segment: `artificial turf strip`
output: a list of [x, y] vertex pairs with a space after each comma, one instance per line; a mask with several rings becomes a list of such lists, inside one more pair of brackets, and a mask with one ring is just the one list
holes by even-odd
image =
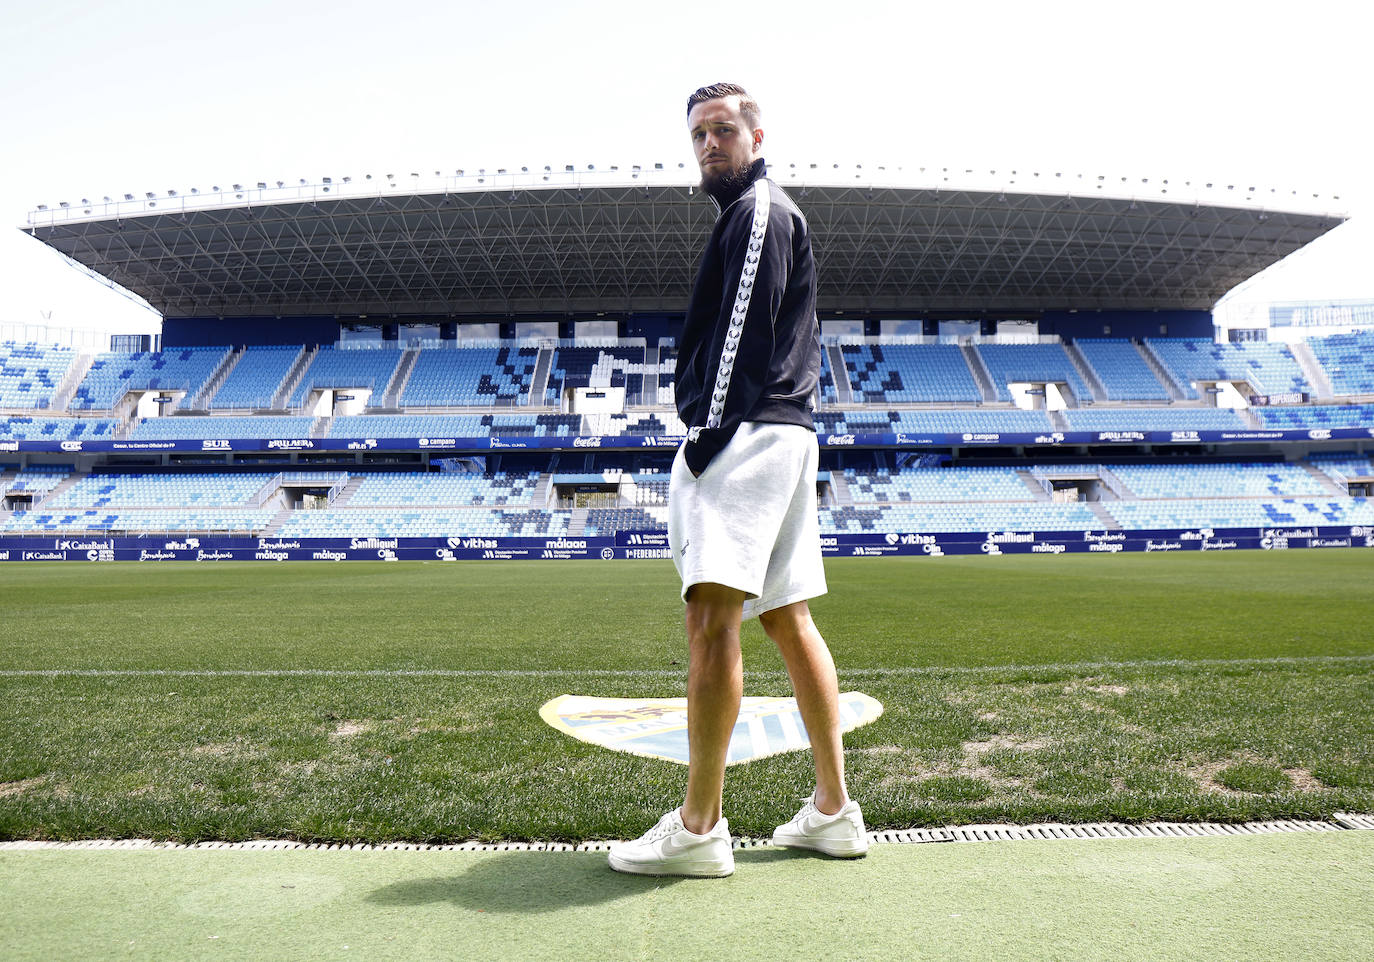
[[1374, 933], [1367, 895], [1374, 880], [1374, 832], [1342, 832], [1244, 837], [877, 846], [861, 861], [831, 861], [764, 847], [736, 852], [736, 875], [721, 880], [676, 880], [617, 875], [599, 853], [312, 852], [0, 852], [0, 950], [9, 961], [125, 957], [144, 959], [404, 959], [499, 958], [589, 960], [715, 958], [895, 959], [1350, 960], [1366, 958]]
[[[685, 675], [679, 604], [670, 564], [565, 563], [7, 566], [0, 614], [0, 838], [150, 837], [189, 840], [261, 836], [340, 841], [603, 838], [636, 836], [681, 794], [680, 768], [578, 744], [541, 723], [537, 707], [562, 692], [630, 697], [682, 695]], [[1374, 552], [1357, 550], [1181, 556], [830, 560], [831, 595], [813, 605], [849, 688], [865, 691], [887, 706], [882, 720], [847, 737], [851, 787], [873, 828], [976, 822], [1191, 820], [1231, 821], [1374, 810], [1374, 591]], [[728, 814], [737, 833], [766, 835], [810, 788], [809, 757], [795, 753], [731, 769]], [[745, 637], [748, 694], [787, 694], [780, 660], [753, 624]]]

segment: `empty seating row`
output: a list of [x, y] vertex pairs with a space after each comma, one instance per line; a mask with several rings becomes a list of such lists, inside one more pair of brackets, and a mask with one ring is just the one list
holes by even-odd
[[444, 350], [422, 350], [418, 355], [401, 395], [400, 404], [405, 407], [444, 406], [469, 406], [502, 404], [523, 405], [527, 403], [539, 349], [529, 345], [509, 345], [498, 347], [473, 346]]
[[1065, 383], [1080, 402], [1091, 403], [1091, 393], [1061, 343], [1044, 344], [978, 344], [977, 351], [987, 367], [999, 400], [1012, 401], [1012, 394], [1008, 386], [1013, 383]]
[[868, 473], [847, 469], [843, 472], [849, 494], [855, 503], [1018, 501], [1032, 501], [1035, 497], [1013, 467], [962, 466], [947, 468], [920, 468], [894, 472], [883, 469]]
[[80, 478], [69, 488], [44, 502], [43, 509], [123, 507], [195, 508], [209, 506], [245, 506], [276, 475], [254, 471], [250, 473], [164, 474], [95, 473]]
[[980, 402], [982, 396], [960, 348], [949, 344], [842, 344], [841, 349], [854, 401], [874, 404], [920, 402]]
[[340, 508], [292, 511], [276, 533], [279, 538], [396, 537], [482, 537], [559, 536], [567, 534], [571, 513], [535, 509], [513, 510], [478, 508], [426, 508], [401, 510]]
[[360, 350], [326, 346], [320, 348], [310, 362], [293, 392], [289, 404], [291, 408], [298, 408], [307, 402], [312, 391], [324, 389], [352, 389], [369, 391], [368, 406], [381, 405], [386, 390], [402, 356], [402, 352], [394, 349]]
[[1166, 401], [1171, 398], [1168, 390], [1151, 369], [1135, 344], [1127, 339], [1081, 339], [1075, 344], [1103, 386], [1109, 401]]
[[1199, 382], [1244, 381], [1250, 383], [1260, 395], [1293, 392], [1311, 392], [1310, 386], [1287, 345], [1265, 342], [1218, 343], [1204, 339], [1174, 338], [1148, 338], [1145, 342], [1162, 364], [1174, 377], [1186, 397], [1195, 399], [1201, 396], [1196, 387]]
[[116, 421], [100, 418], [51, 418], [20, 416], [0, 417], [0, 437], [19, 440], [71, 440], [109, 438], [115, 435]]
[[1328, 496], [1331, 492], [1322, 481], [1297, 464], [1278, 462], [1258, 463], [1140, 464], [1105, 465], [1138, 499], [1220, 498], [1310, 495]]
[[27, 534], [51, 532], [217, 533], [244, 534], [259, 534], [270, 524], [275, 512], [270, 509], [249, 509], [218, 508], [210, 509], [182, 508], [175, 510], [129, 509], [45, 510], [17, 512], [5, 519], [0, 531], [6, 534]]
[[1265, 427], [1277, 429], [1304, 429], [1342, 427], [1374, 427], [1374, 404], [1350, 404], [1346, 405], [1320, 405], [1289, 407], [1258, 407], [1253, 409]]
[[57, 345], [3, 341], [0, 345], [0, 408], [43, 409], [53, 405], [58, 387], [67, 375], [76, 356], [75, 350]]
[[69, 404], [70, 409], [108, 410], [116, 406], [128, 391], [151, 391], [186, 392], [178, 406], [185, 407], [205, 386], [206, 382], [230, 353], [229, 347], [178, 348], [160, 352], [139, 352], [129, 353], [105, 352], [95, 358]]
[[1062, 414], [1071, 431], [1239, 431], [1251, 429], [1244, 418], [1234, 410], [1219, 408], [1131, 408], [1123, 409], [1094, 408], [1065, 410]]
[[1336, 395], [1359, 395], [1374, 394], [1374, 331], [1360, 331], [1352, 333], [1332, 335], [1307, 341], [1309, 347], [1326, 374]]
[[539, 479], [539, 472], [509, 473], [501, 472], [488, 476], [473, 474], [404, 472], [365, 476], [347, 502], [348, 507], [421, 505], [444, 506], [486, 506], [529, 505]]
[[136, 440], [221, 439], [287, 439], [310, 438], [315, 420], [312, 416], [181, 416], [149, 418], [137, 424], [130, 433], [130, 438]]
[[287, 347], [273, 346], [250, 346], [245, 349], [235, 365], [213, 396], [207, 406], [212, 410], [265, 409], [271, 407], [288, 373], [302, 353], [303, 347], [296, 345]]

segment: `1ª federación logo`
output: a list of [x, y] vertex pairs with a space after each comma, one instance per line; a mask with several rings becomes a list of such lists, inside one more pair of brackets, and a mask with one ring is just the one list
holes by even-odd
[[[556, 729], [582, 741], [610, 749], [683, 764], [688, 764], [687, 707], [685, 698], [614, 698], [564, 694], [545, 703], [540, 710], [541, 718]], [[730, 742], [727, 766], [809, 747], [809, 740], [794, 697], [744, 697]], [[884, 711], [881, 702], [861, 692], [845, 692], [838, 697], [842, 731], [846, 732], [876, 720]]]

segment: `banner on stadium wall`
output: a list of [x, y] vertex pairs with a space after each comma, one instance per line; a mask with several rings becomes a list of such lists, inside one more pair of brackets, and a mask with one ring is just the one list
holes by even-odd
[[[32, 536], [0, 538], [0, 561], [192, 561], [397, 561], [670, 559], [666, 532], [620, 532], [614, 537], [287, 538], [201, 537], [170, 538], [165, 535], [142, 537]], [[1374, 526], [1325, 526], [1320, 527], [1059, 531], [837, 533], [822, 535], [822, 553], [829, 557], [925, 556], [1202, 551], [1354, 547], [1374, 547]]]
[[[0, 440], [0, 453], [160, 453], [307, 452], [412, 451], [587, 450], [633, 450], [646, 448], [677, 448], [684, 438], [677, 436], [597, 436], [433, 438], [350, 438], [135, 440]], [[1190, 444], [1258, 441], [1291, 442], [1374, 439], [1374, 427], [1332, 427], [1304, 429], [1171, 431], [1112, 431], [1028, 433], [969, 432], [959, 433], [834, 434], [821, 432], [818, 437], [822, 448], [864, 447], [883, 448], [997, 446], [1046, 447], [1098, 444]]]

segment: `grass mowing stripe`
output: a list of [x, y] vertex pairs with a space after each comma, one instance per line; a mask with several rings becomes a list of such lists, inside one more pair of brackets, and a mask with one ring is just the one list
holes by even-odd
[[[0, 669], [0, 677], [287, 677], [327, 677], [348, 678], [393, 677], [478, 678], [487, 677], [685, 677], [685, 669], [476, 669], [205, 669], [122, 669], [55, 668], [51, 669]], [[980, 675], [1038, 671], [1078, 672], [1130, 668], [1186, 668], [1300, 665], [1351, 662], [1374, 662], [1374, 655], [1322, 656], [1233, 659], [1174, 659], [1162, 661], [1108, 661], [982, 666], [903, 666], [891, 668], [839, 668], [841, 676], [872, 677], [935, 675]], [[780, 674], [775, 671], [744, 671], [745, 679], [776, 679]]]

